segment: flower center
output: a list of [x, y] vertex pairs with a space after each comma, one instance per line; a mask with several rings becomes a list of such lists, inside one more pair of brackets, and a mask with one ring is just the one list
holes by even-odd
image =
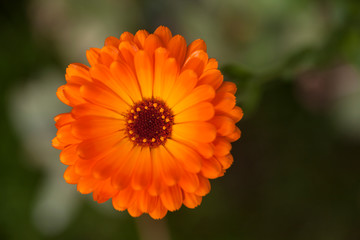
[[155, 99], [146, 99], [138, 103], [137, 103], [131, 108], [126, 117], [127, 123], [127, 132], [130, 140], [135, 144], [142, 146], [156, 147], [160, 145], [165, 143], [167, 138], [171, 137], [172, 127], [174, 123], [174, 117], [170, 109], [166, 105], [163, 101]]

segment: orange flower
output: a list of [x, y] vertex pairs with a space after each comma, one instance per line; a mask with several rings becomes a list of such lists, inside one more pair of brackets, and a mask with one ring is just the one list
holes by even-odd
[[207, 56], [205, 41], [198, 39], [187, 46], [184, 38], [179, 35], [173, 36], [168, 28], [160, 26], [152, 35], [142, 29], [134, 35], [125, 31], [119, 38], [109, 37], [105, 40], [105, 46], [100, 49], [92, 47], [86, 54], [91, 67], [78, 63], [70, 64], [66, 71], [66, 84], [58, 88], [57, 95], [62, 102], [72, 107], [71, 112], [58, 115], [55, 119], [58, 132], [52, 143], [54, 147], [61, 150], [60, 161], [68, 166], [64, 174], [66, 182], [77, 185], [78, 191], [84, 194], [93, 193], [94, 200], [101, 203], [111, 198], [114, 208], [121, 211], [128, 210], [129, 214], [135, 217], [147, 212], [154, 219], [163, 218], [167, 212], [179, 209], [183, 204], [192, 209], [200, 204], [202, 199], [210, 190], [209, 180], [222, 176], [233, 162], [230, 143], [240, 138], [240, 131], [235, 125], [243, 116], [242, 110], [236, 106], [235, 96], [236, 88], [234, 83], [224, 81], [216, 60]]

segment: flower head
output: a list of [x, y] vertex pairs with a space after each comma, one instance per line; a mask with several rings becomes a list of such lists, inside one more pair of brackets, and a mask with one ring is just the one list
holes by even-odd
[[109, 37], [105, 40], [105, 46], [100, 49], [92, 47], [86, 54], [91, 67], [77, 63], [68, 65], [65, 76], [67, 83], [58, 89], [57, 96], [64, 103], [72, 107], [71, 112], [55, 116], [57, 135], [53, 140], [53, 146], [61, 150], [60, 161], [68, 166], [64, 174], [66, 182], [77, 185], [77, 190], [84, 194], [93, 193], [94, 200], [101, 203], [111, 198], [114, 208], [121, 211], [128, 210], [129, 214], [135, 217], [147, 212], [154, 219], [163, 218], [167, 212], [179, 209], [183, 204], [191, 209], [198, 206], [203, 198], [210, 190], [209, 180], [222, 176], [233, 162], [230, 143], [240, 138], [240, 131], [235, 125], [242, 117], [242, 110], [236, 106], [235, 96], [236, 88], [234, 83], [224, 81], [216, 60], [207, 56], [205, 41], [198, 39], [187, 46], [185, 39], [179, 35], [173, 36], [168, 28], [161, 26], [151, 34], [144, 30], [139, 31], [134, 35], [125, 31], [119, 38]]

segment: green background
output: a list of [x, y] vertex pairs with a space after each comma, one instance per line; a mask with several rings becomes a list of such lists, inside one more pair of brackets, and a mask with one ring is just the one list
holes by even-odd
[[[275, 239], [360, 240], [360, 46], [360, 2], [339, 0], [221, 0], [148, 1], [112, 0], [63, 0], [59, 1], [41, 0], [0, 2], [0, 175], [0, 239], [242, 239], [251, 240]], [[242, 138], [233, 145], [234, 164], [221, 179], [211, 180], [212, 190], [199, 207], [192, 210], [182, 207], [179, 211], [168, 214], [162, 221], [155, 221], [146, 216], [135, 219], [113, 210], [109, 202], [100, 205], [92, 201], [91, 197], [77, 193], [75, 186], [65, 184], [62, 175], [65, 168], [58, 159], [59, 152], [50, 146], [56, 131], [52, 117], [68, 110], [55, 96], [56, 88], [65, 83], [64, 74], [66, 66], [73, 62], [86, 63], [85, 51], [91, 47], [101, 47], [107, 36], [118, 36], [125, 31], [135, 32], [139, 29], [146, 29], [151, 32], [159, 25], [168, 26], [174, 34], [181, 34], [190, 42], [198, 38], [206, 40], [209, 55], [218, 60], [226, 80], [237, 82], [238, 88], [238, 105], [243, 108], [245, 115], [238, 125], [242, 131]]]

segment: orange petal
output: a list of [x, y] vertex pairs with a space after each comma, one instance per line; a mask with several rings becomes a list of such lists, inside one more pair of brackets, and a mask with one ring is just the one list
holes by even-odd
[[71, 132], [76, 136], [79, 138], [83, 139], [87, 139], [99, 137], [107, 135], [121, 130], [125, 128], [125, 122], [121, 120], [111, 118], [97, 117], [90, 116], [87, 116], [80, 118], [72, 124], [72, 127]]
[[201, 76], [207, 63], [208, 59], [208, 55], [204, 51], [200, 50], [193, 52], [186, 60], [182, 69], [182, 71], [189, 69], [193, 70], [199, 77]]
[[196, 84], [198, 79], [196, 74], [191, 70], [187, 70], [187, 71], [182, 72], [176, 80], [174, 85], [172, 89], [169, 94], [168, 98], [164, 98], [164, 99], [169, 107], [171, 108], [192, 91]]
[[214, 147], [212, 143], [205, 143], [199, 142], [195, 140], [192, 141], [188, 139], [181, 137], [177, 135], [172, 134], [172, 139], [183, 144], [187, 145], [196, 151], [205, 158], [209, 158], [213, 156], [214, 152]]
[[116, 173], [113, 175], [111, 180], [114, 187], [115, 187], [119, 190], [125, 189], [131, 182], [132, 175], [137, 162], [141, 151], [141, 147], [135, 147], [130, 150], [130, 151], [128, 155], [123, 155], [120, 160], [121, 160], [121, 163]]
[[237, 90], [236, 84], [232, 82], [226, 81], [224, 81], [220, 87], [217, 92], [228, 92], [232, 94], [235, 94]]
[[226, 139], [222, 137], [218, 137], [214, 142], [215, 150], [215, 156], [224, 156], [230, 153], [230, 151], [232, 147], [230, 143]]
[[[181, 138], [188, 139], [193, 141], [197, 141], [205, 143], [208, 143], [213, 142], [216, 136], [216, 129], [214, 125], [207, 122], [187, 122], [185, 123], [177, 124], [173, 125], [173, 132], [174, 136], [180, 136]], [[223, 129], [222, 127], [221, 130]]]
[[124, 101], [129, 105], [133, 104], [132, 100], [121, 81], [117, 81], [116, 78], [113, 77], [111, 72], [110, 71], [109, 67], [106, 66], [101, 64], [100, 64], [93, 66], [90, 71], [90, 73], [93, 79], [95, 79], [99, 82], [106, 86], [113, 91]]
[[110, 70], [113, 76], [118, 83], [128, 94], [132, 100], [134, 102], [138, 102], [142, 100], [142, 98], [139, 85], [135, 75], [133, 71], [125, 64], [121, 62], [115, 62], [110, 66]]
[[100, 182], [100, 181], [94, 178], [88, 177], [81, 177], [77, 185], [77, 189], [80, 193], [84, 194], [88, 194], [94, 191], [94, 190], [98, 185]]
[[222, 92], [224, 93], [217, 94], [214, 100], [213, 101], [214, 106], [216, 111], [226, 113], [230, 111], [235, 107], [236, 101], [235, 97], [232, 93], [226, 92]]
[[168, 57], [168, 51], [164, 48], [159, 48], [155, 50], [154, 63], [154, 81], [153, 92], [153, 96], [158, 98], [163, 97], [163, 92], [165, 77], [163, 76], [165, 63]]
[[140, 190], [145, 188], [151, 183], [152, 173], [152, 161], [150, 153], [150, 149], [149, 147], [145, 147], [141, 149], [141, 151], [139, 157], [137, 158], [137, 162], [132, 175], [132, 181], [131, 183], [134, 190]]
[[72, 132], [72, 124], [67, 124], [58, 129], [57, 134], [57, 140], [63, 143], [70, 144], [75, 144], [80, 142], [81, 140], [73, 135]]
[[78, 144], [72, 144], [68, 146], [64, 148], [64, 149], [60, 154], [60, 160], [63, 164], [68, 165], [73, 165], [78, 158], [76, 151]]
[[237, 106], [235, 106], [232, 110], [226, 113], [227, 116], [231, 117], [234, 121], [235, 123], [241, 120], [243, 116], [243, 112], [241, 108]]
[[179, 182], [179, 185], [184, 191], [193, 193], [194, 192], [196, 191], [199, 186], [199, 179], [196, 173], [185, 172], [182, 176]]
[[165, 62], [163, 68], [161, 69], [156, 66], [156, 68], [160, 70], [159, 71], [156, 76], [158, 78], [157, 81], [157, 88], [153, 90], [156, 95], [153, 97], [159, 97], [162, 99], [167, 99], [178, 77], [179, 72], [179, 68], [174, 58], [167, 58]]
[[167, 48], [169, 51], [169, 53], [170, 57], [174, 57], [175, 58], [178, 65], [181, 66], [183, 65], [187, 49], [187, 47], [186, 40], [181, 35], [177, 35], [170, 39], [170, 40], [167, 46]]
[[202, 201], [202, 197], [195, 194], [186, 192], [184, 190], [184, 198], [183, 202], [186, 207], [190, 208], [194, 208], [200, 205]]
[[161, 201], [159, 197], [158, 196], [157, 201], [155, 208], [151, 211], [150, 210], [149, 214], [153, 219], [160, 219], [164, 217], [167, 213], [168, 210], [164, 206]]
[[159, 158], [159, 150], [160, 146], [152, 149], [151, 152], [153, 163], [153, 175], [152, 182], [148, 189], [149, 194], [153, 196], [157, 196], [161, 194], [163, 191], [165, 187], [165, 184], [162, 175], [162, 167], [161, 162]]
[[223, 76], [219, 70], [217, 69], [213, 69], [206, 71], [200, 76], [199, 80], [198, 85], [205, 84], [211, 85], [214, 89], [218, 89], [221, 85], [223, 82]]
[[76, 84], [72, 84], [68, 83], [69, 84], [64, 85], [63, 91], [64, 95], [69, 101], [71, 106], [73, 106], [87, 102], [83, 99], [83, 98], [80, 93], [80, 89], [81, 85]]
[[142, 215], [143, 213], [142, 211], [135, 206], [132, 206], [128, 208], [128, 213], [133, 217], [138, 217]]
[[212, 120], [209, 121], [216, 127], [218, 135], [225, 136], [231, 134], [235, 129], [235, 125], [234, 121], [230, 118], [225, 116], [223, 116], [217, 115], [219, 116], [215, 116]]
[[187, 171], [195, 173], [199, 172], [201, 168], [201, 157], [196, 151], [189, 147], [185, 145], [171, 139], [167, 139], [166, 145], [165, 146], [168, 151], [182, 164], [184, 169]]
[[234, 132], [226, 136], [226, 139], [231, 142], [233, 142], [237, 140], [241, 137], [241, 132], [239, 128], [237, 127], [236, 126]]
[[75, 173], [74, 168], [73, 166], [68, 166], [64, 173], [64, 178], [67, 183], [72, 184], [77, 184], [79, 182], [80, 176]]
[[153, 56], [156, 49], [163, 46], [163, 44], [159, 37], [157, 35], [151, 34], [146, 38], [144, 46], [145, 53], [146, 51], [152, 60], [153, 58]]
[[68, 145], [68, 144], [60, 142], [57, 137], [56, 137], [52, 139], [52, 146], [57, 149], [62, 150]]
[[110, 149], [113, 151], [110, 151], [108, 155], [104, 157], [95, 163], [92, 169], [92, 176], [96, 179], [103, 180], [108, 178], [116, 172], [118, 167], [117, 160], [120, 156], [115, 156], [116, 152], [114, 149]]
[[135, 35], [133, 40], [137, 45], [140, 49], [143, 49], [145, 42], [145, 41], [149, 34], [146, 30], [140, 30], [138, 31], [137, 31]]
[[96, 162], [100, 160], [100, 158], [96, 158], [89, 160], [84, 160], [80, 158], [74, 164], [76, 174], [80, 175], [81, 176], [90, 176], [91, 173], [93, 168], [96, 163]]
[[56, 94], [59, 100], [63, 102], [65, 104], [70, 106], [71, 104], [69, 100], [65, 97], [64, 93], [64, 89], [65, 85], [61, 85], [63, 86], [60, 86], [57, 90]]
[[134, 57], [134, 61], [137, 77], [140, 87], [142, 95], [145, 98], [150, 98], [152, 97], [153, 85], [153, 64], [147, 52], [141, 50], [136, 53]]
[[100, 56], [100, 49], [96, 48], [90, 48], [90, 49], [86, 51], [86, 56], [88, 61], [91, 66], [93, 66], [99, 63], [101, 63]]
[[159, 26], [154, 32], [154, 34], [156, 34], [162, 41], [165, 46], [166, 46], [172, 37], [172, 34], [170, 30], [169, 29], [169, 28], [163, 26]]
[[121, 191], [120, 191], [112, 198], [112, 202], [113, 206], [116, 210], [123, 211], [128, 208], [131, 203], [133, 202], [134, 196], [134, 190], [130, 187], [129, 187], [125, 189]]
[[208, 62], [205, 67], [204, 72], [209, 70], [212, 69], [217, 69], [218, 67], [218, 62], [215, 60], [217, 59], [211, 58], [208, 60]]
[[55, 117], [54, 118], [56, 128], [59, 129], [61, 127], [74, 121], [74, 119], [71, 114], [72, 113], [63, 113], [61, 114], [60, 114]]
[[79, 145], [77, 149], [77, 153], [81, 158], [86, 159], [90, 159], [106, 153], [115, 145], [121, 141], [125, 136], [122, 132], [117, 131], [111, 134], [103, 136], [96, 138], [85, 140], [81, 143]]
[[166, 208], [171, 211], [174, 211], [180, 208], [182, 204], [183, 197], [182, 196], [182, 192], [180, 188], [176, 185], [174, 186], [168, 187], [160, 196], [161, 201]]
[[148, 213], [154, 210], [156, 206], [158, 201], [158, 197], [156, 197], [149, 195], [145, 190], [138, 192], [136, 197], [137, 199], [137, 206], [140, 211]]
[[152, 160], [157, 161], [160, 163], [161, 169], [161, 174], [163, 178], [165, 184], [169, 186], [175, 185], [179, 180], [182, 174], [182, 168], [178, 163], [178, 162], [174, 157], [174, 156], [169, 153], [163, 146], [159, 146], [158, 149], [158, 154], [156, 159]]
[[122, 113], [127, 111], [128, 107], [128, 105], [117, 95], [110, 90], [108, 89], [103, 88], [99, 85], [95, 84], [87, 84], [85, 85], [84, 85], [80, 88], [81, 96], [89, 102], [115, 111], [119, 113]]
[[229, 155], [219, 157], [215, 157], [220, 163], [222, 165], [223, 169], [227, 169], [232, 165], [233, 161], [233, 156], [231, 154], [227, 154]]
[[104, 46], [101, 50], [100, 55], [101, 63], [106, 66], [108, 67], [113, 61], [122, 59], [122, 56], [121, 56], [119, 51], [117, 47], [111, 46]]
[[125, 33], [122, 33], [120, 37], [120, 41], [133, 41], [134, 35], [132, 33], [128, 32], [123, 32]]
[[186, 59], [194, 52], [198, 50], [201, 50], [205, 52], [207, 51], [207, 47], [205, 41], [201, 39], [198, 39], [194, 41], [190, 44], [189, 45], [187, 49], [186, 58]]
[[105, 155], [102, 159], [97, 162], [93, 168], [92, 173], [94, 178], [100, 179], [104, 179], [115, 175], [115, 174], [121, 166], [125, 164], [124, 161], [126, 161], [131, 151], [132, 143], [131, 143], [126, 139], [124, 139], [111, 148], [109, 147], [110, 148], [106, 151], [110, 154]]
[[209, 180], [201, 175], [200, 174], [198, 175], [199, 181], [199, 186], [195, 193], [196, 195], [203, 196], [207, 195], [210, 191], [211, 190], [211, 186]]
[[109, 109], [93, 104], [89, 103], [86, 103], [74, 106], [71, 112], [73, 116], [77, 119], [86, 116], [94, 116], [111, 118], [118, 119], [124, 119], [123, 115], [121, 115], [118, 113]]
[[110, 183], [110, 179], [107, 179], [97, 186], [93, 193], [93, 199], [99, 203], [101, 203], [105, 202], [114, 196], [118, 191], [112, 187]]
[[106, 46], [112, 46], [116, 48], [118, 48], [118, 47], [120, 43], [120, 39], [116, 38], [117, 37], [109, 36], [111, 37], [107, 37], [104, 44]]
[[209, 85], [203, 85], [196, 87], [192, 92], [181, 101], [172, 108], [173, 112], [175, 115], [190, 107], [199, 103], [203, 101], [207, 101], [213, 99], [215, 96], [215, 92], [213, 88]]
[[74, 64], [70, 64], [66, 70], [66, 79], [68, 83], [78, 84], [82, 84], [87, 82], [91, 82], [91, 78], [89, 72], [89, 67], [88, 67], [85, 65], [78, 63], [72, 63]]
[[124, 59], [124, 60], [130, 68], [130, 69], [134, 71], [135, 67], [134, 66], [134, 57], [135, 53], [140, 49], [138, 47], [134, 42], [124, 41], [120, 43], [119, 48], [121, 58]]
[[206, 121], [210, 119], [214, 116], [215, 112], [213, 105], [208, 102], [201, 102], [191, 107], [176, 115], [175, 114], [174, 121], [176, 123], [188, 122], [195, 121]]
[[203, 176], [210, 179], [214, 179], [218, 177], [222, 174], [222, 168], [218, 160], [213, 157], [208, 159], [203, 159], [202, 163], [202, 167], [201, 172]]

